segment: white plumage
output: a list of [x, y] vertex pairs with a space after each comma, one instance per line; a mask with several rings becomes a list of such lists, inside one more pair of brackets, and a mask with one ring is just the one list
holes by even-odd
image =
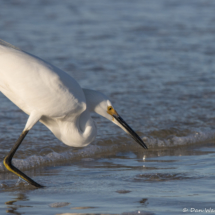
[[[94, 90], [82, 89], [78, 83], [69, 75], [60, 69], [37, 57], [21, 50], [1, 40], [0, 41], [0, 91], [29, 116], [29, 117], [23, 132], [31, 129], [37, 121], [39, 121], [49, 128], [57, 138], [67, 145], [77, 147], [82, 147], [87, 145], [95, 139], [97, 131], [96, 126], [90, 115], [90, 112], [95, 112], [112, 121], [121, 127], [127, 132], [142, 146], [146, 149], [146, 146], [136, 133], [126, 124], [113, 108], [109, 99], [103, 94]], [[22, 141], [18, 143], [20, 145]]]

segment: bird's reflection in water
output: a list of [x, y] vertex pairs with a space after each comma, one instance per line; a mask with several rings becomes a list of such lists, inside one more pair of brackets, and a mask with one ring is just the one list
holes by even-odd
[[16, 202], [21, 201], [26, 201], [30, 200], [26, 197], [26, 195], [22, 193], [18, 193], [17, 196], [17, 197], [10, 201], [5, 202], [5, 203], [7, 206], [6, 212], [9, 213], [19, 215], [23, 214], [21, 212], [20, 214], [17, 210], [22, 207], [33, 207], [31, 206], [21, 205], [15, 204]]

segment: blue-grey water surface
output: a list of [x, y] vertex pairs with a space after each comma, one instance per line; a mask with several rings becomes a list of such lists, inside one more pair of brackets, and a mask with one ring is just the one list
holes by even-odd
[[[108, 95], [117, 111], [125, 120], [143, 139], [150, 149], [146, 151], [129, 138], [121, 129], [99, 116], [93, 115], [98, 127], [98, 138], [89, 146], [83, 149], [74, 149], [64, 145], [42, 124], [37, 123], [23, 142], [15, 156], [14, 163], [38, 182], [45, 185], [46, 189], [36, 190], [22, 182], [0, 164], [0, 214], [75, 214], [80, 213], [103, 214], [173, 214], [192, 213], [195, 208], [201, 215], [211, 209], [210, 213], [215, 213], [214, 198], [214, 176], [215, 101], [215, 1], [207, 0], [154, 0], [150, 1], [144, 0], [129, 1], [125, 0], [75, 0], [71, 1], [43, 0], [32, 1], [22, 0], [0, 0], [0, 38], [59, 67], [74, 77], [82, 87], [98, 90]], [[0, 156], [1, 162], [24, 128], [28, 116], [21, 111], [2, 94], [0, 94]]]

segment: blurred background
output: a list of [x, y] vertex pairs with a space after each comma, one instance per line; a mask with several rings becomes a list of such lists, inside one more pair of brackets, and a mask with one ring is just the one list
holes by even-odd
[[[208, 0], [192, 0], [188, 1], [158, 0], [149, 1], [143, 0], [126, 1], [102, 0], [91, 1], [81, 0], [68, 1], [46, 0], [29, 1], [25, 0], [0, 0], [0, 38], [51, 63], [72, 75], [82, 87], [98, 90], [109, 96], [116, 109], [122, 116], [145, 140], [150, 147], [177, 145], [181, 145], [214, 139], [215, 117], [215, 63], [214, 59], [215, 53], [215, 12], [215, 2]], [[1, 107], [0, 115], [1, 119], [0, 123], [2, 157], [11, 146], [8, 142], [12, 144], [16, 140], [23, 128], [28, 116], [21, 111], [2, 95], [0, 95]], [[30, 139], [34, 144], [26, 146], [23, 152], [25, 158], [27, 147], [36, 153], [41, 151], [46, 154], [60, 145], [65, 149], [63, 145], [39, 122], [35, 127]], [[98, 139], [117, 141], [125, 136], [124, 131], [99, 116], [93, 115], [98, 124]], [[51, 143], [54, 148], [46, 147], [45, 152], [41, 149], [46, 145]], [[40, 146], [39, 141], [45, 143]]]
[[144, 131], [174, 127], [185, 129], [191, 127], [214, 128], [215, 66], [214, 58], [215, 52], [215, 27], [214, 23], [215, 19], [214, 11], [215, 2], [208, 0], [192, 0], [188, 1], [158, 0], [149, 1], [141, 0], [128, 1], [100, 0], [89, 1], [83, 0], [64, 1], [46, 0], [29, 1], [23, 0], [1, 0], [0, 15], [0, 38], [55, 65], [69, 73], [79, 82], [82, 87], [99, 90], [108, 95], [115, 105], [116, 109], [130, 121], [136, 121], [139, 131]]

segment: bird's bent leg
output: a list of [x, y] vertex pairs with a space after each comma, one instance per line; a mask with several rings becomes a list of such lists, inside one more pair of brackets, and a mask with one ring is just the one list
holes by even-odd
[[34, 181], [18, 169], [14, 166], [12, 164], [12, 159], [16, 151], [20, 145], [27, 134], [28, 132], [28, 130], [24, 130], [13, 147], [10, 151], [8, 155], [4, 158], [4, 164], [7, 169], [23, 179], [34, 186], [39, 188], [44, 187]]
[[41, 115], [35, 112], [32, 112], [29, 117], [24, 130], [20, 136], [19, 137], [12, 149], [11, 149], [9, 153], [4, 159], [4, 164], [7, 169], [20, 177], [32, 185], [38, 188], [42, 188], [43, 186], [37, 183], [30, 178], [14, 166], [12, 164], [12, 159], [15, 153], [18, 148], [29, 131], [33, 126], [41, 117]]
[[22, 133], [19, 137], [19, 138], [16, 142], [12, 149], [10, 150], [9, 154], [5, 157], [4, 162], [5, 167], [10, 171], [14, 173], [29, 183], [38, 188], [43, 187], [43, 186], [37, 183], [30, 178], [14, 166], [13, 167], [12, 160], [12, 159], [16, 151], [31, 128], [40, 120], [41, 116], [41, 114], [35, 111], [33, 111], [30, 115], [24, 129]]
[[10, 151], [8, 155], [4, 158], [4, 162], [3, 160], [5, 166], [8, 170], [12, 172], [26, 181], [30, 184], [38, 188], [44, 187], [34, 181], [18, 169], [14, 166], [12, 164], [12, 159], [16, 151], [20, 145], [27, 134], [28, 132], [28, 130], [24, 130], [13, 147]]

